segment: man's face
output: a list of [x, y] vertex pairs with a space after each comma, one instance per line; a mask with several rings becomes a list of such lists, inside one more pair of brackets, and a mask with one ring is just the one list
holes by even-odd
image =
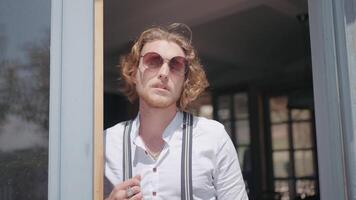
[[140, 58], [138, 69], [135, 76], [136, 80], [136, 88], [140, 101], [144, 101], [147, 105], [156, 108], [166, 108], [172, 106], [176, 106], [176, 103], [180, 97], [184, 81], [184, 73], [182, 74], [176, 73], [173, 69], [169, 67], [169, 60], [177, 56], [186, 57], [183, 51], [176, 43], [163, 40], [159, 40], [147, 43], [143, 47], [141, 52], [141, 56], [142, 56], [150, 52], [158, 53], [165, 61], [162, 65], [154, 70], [150, 69], [143, 61], [143, 57]]

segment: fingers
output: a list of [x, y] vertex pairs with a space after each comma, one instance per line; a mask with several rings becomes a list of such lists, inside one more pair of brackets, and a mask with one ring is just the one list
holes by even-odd
[[139, 181], [141, 181], [141, 176], [139, 175], [137, 175], [132, 178], [130, 179], [135, 179]]
[[142, 189], [138, 186], [135, 186], [131, 187], [131, 188], [133, 192], [133, 194], [136, 194], [140, 192], [141, 190]]
[[137, 180], [141, 181], [141, 176], [139, 175], [137, 175], [133, 177], [133, 179], [137, 179]]
[[142, 200], [143, 198], [142, 192], [140, 192], [136, 194], [129, 199], [130, 200]]
[[111, 193], [109, 197], [109, 200], [122, 200], [126, 199], [126, 191], [124, 190], [120, 190], [114, 189]]
[[139, 175], [138, 175], [134, 177], [133, 178], [128, 180], [121, 183], [114, 187], [117, 188], [119, 190], [125, 189], [129, 187], [138, 186], [140, 185], [140, 181], [141, 179]]
[[[134, 177], [115, 186], [111, 193], [109, 197], [109, 200], [140, 200], [142, 199], [142, 195], [140, 185], [141, 178], [139, 175]], [[132, 197], [128, 197], [128, 192], [127, 190], [129, 187], [133, 195]]]

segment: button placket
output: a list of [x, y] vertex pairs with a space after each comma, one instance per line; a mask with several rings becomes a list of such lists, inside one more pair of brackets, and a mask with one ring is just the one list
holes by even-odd
[[158, 183], [159, 179], [159, 177], [157, 165], [153, 165], [155, 166], [152, 166], [152, 187], [153, 185], [152, 190], [152, 196], [153, 198], [157, 196], [159, 186], [158, 188], [159, 181]]

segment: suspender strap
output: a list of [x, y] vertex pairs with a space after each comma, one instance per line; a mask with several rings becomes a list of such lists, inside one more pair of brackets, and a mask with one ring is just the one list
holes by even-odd
[[130, 134], [132, 126], [132, 120], [130, 120], [125, 122], [125, 125], [123, 137], [123, 181], [127, 180], [132, 178], [132, 170], [131, 151], [131, 141]]
[[[181, 200], [193, 200], [192, 172], [192, 152], [193, 116], [185, 112], [183, 114], [183, 136], [182, 143], [181, 166]], [[123, 181], [127, 180], [132, 178], [132, 170], [131, 149], [131, 145], [130, 134], [132, 126], [132, 120], [125, 122], [125, 125], [123, 137]]]
[[181, 167], [181, 199], [184, 200], [193, 200], [192, 174], [192, 137], [193, 121], [193, 117], [192, 115], [185, 112], [184, 111], [183, 120], [183, 133], [182, 146]]

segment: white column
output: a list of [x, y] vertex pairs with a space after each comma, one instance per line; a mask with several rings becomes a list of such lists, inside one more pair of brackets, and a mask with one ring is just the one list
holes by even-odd
[[94, 64], [93, 59], [94, 46], [93, 37], [94, 31], [93, 27], [94, 23], [94, 2], [83, 0], [52, 0], [51, 33], [51, 55], [50, 78], [50, 118], [49, 153], [49, 200], [91, 200], [93, 196], [93, 93]]
[[337, 51], [339, 56], [338, 68], [341, 112], [343, 136], [344, 142], [346, 177], [346, 189], [348, 199], [356, 200], [356, 125], [356, 0], [334, 0], [335, 19], [337, 27], [335, 34], [336, 36]]
[[356, 87], [356, 39], [355, 24], [356, 0], [309, 0], [309, 6], [310, 26], [311, 34], [313, 77], [315, 102], [319, 174], [321, 199], [325, 200], [344, 199], [356, 199], [356, 162], [355, 155], [356, 145], [355, 141], [356, 137]]

